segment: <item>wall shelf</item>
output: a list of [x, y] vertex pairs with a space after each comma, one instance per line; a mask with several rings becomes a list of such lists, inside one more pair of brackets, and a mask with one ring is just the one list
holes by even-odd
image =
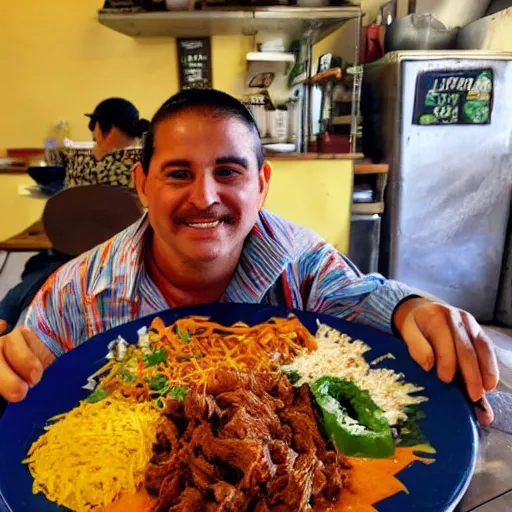
[[324, 84], [330, 81], [336, 82], [337, 81], [341, 81], [343, 77], [343, 73], [341, 68], [331, 68], [316, 74], [309, 79], [307, 83], [314, 84]]
[[293, 64], [295, 61], [295, 57], [293, 53], [279, 52], [251, 52], [246, 55], [247, 61], [252, 62], [282, 62], [289, 63]]
[[258, 7], [243, 9], [228, 9], [220, 8], [203, 10], [158, 12], [125, 12], [112, 9], [99, 10], [98, 18], [100, 23], [114, 30], [133, 37], [197, 37], [219, 35], [254, 35], [261, 31], [283, 31], [293, 39], [304, 38], [309, 32], [313, 43], [318, 42], [340, 27], [348, 20], [357, 18], [362, 14], [359, 6], [307, 8], [281, 6], [273, 7]]
[[364, 158], [364, 154], [359, 153], [291, 153], [265, 152], [265, 157], [271, 160], [275, 159], [284, 160], [358, 160]]
[[389, 165], [385, 163], [381, 164], [365, 163], [357, 163], [354, 168], [354, 174], [358, 175], [369, 174], [387, 174], [389, 171]]

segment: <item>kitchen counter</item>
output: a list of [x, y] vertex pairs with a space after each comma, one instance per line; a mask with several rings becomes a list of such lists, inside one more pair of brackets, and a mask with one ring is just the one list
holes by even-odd
[[0, 173], [0, 241], [3, 241], [23, 231], [36, 222], [41, 219], [46, 201], [46, 199], [34, 198], [27, 195], [20, 195], [19, 188], [25, 186], [34, 186], [34, 181], [26, 173], [15, 171], [16, 172]]
[[[508, 426], [507, 430], [512, 429], [512, 408], [505, 403], [501, 408], [494, 407], [497, 423], [489, 428], [480, 430], [480, 440], [477, 463], [471, 483], [456, 512], [509, 512], [512, 508], [512, 435], [496, 428], [504, 425]], [[510, 356], [512, 352], [512, 336], [492, 328], [484, 327], [485, 332], [489, 335], [497, 347], [499, 347], [498, 360], [501, 378], [498, 390], [508, 393], [512, 393], [512, 360]]]
[[352, 159], [287, 159], [283, 157], [277, 158], [269, 158], [272, 168], [272, 174], [269, 193], [265, 206], [269, 210], [290, 220], [313, 230], [321, 235], [343, 253], [348, 253], [351, 213], [354, 163]]

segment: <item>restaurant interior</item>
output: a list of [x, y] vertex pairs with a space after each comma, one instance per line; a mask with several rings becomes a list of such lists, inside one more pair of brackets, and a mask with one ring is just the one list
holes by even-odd
[[[137, 107], [139, 118], [150, 120], [160, 105], [178, 91], [191, 88], [222, 90], [243, 102], [254, 117], [262, 139], [264, 155], [272, 168], [272, 180], [264, 208], [320, 234], [364, 273], [377, 273], [403, 282], [473, 314], [494, 341], [501, 373], [500, 391], [512, 392], [512, 220], [510, 214], [512, 179], [512, 1], [502, 0], [151, 0], [67, 0], [15, 2], [3, 1], [0, 25], [2, 75], [0, 101], [0, 301], [20, 282], [37, 254], [61, 255], [66, 262], [118, 233], [138, 219], [143, 211], [127, 181], [116, 186], [81, 184], [79, 174], [74, 183], [66, 162], [95, 158], [88, 116], [106, 98], [125, 98]], [[512, 433], [492, 428], [483, 432], [477, 470], [457, 511], [499, 512], [511, 509]], [[129, 140], [136, 161], [143, 133]], [[512, 404], [505, 421], [512, 426]], [[67, 159], [55, 158], [63, 151]]]

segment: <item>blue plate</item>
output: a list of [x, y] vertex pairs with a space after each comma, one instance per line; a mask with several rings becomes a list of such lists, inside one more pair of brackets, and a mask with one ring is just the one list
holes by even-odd
[[[148, 326], [155, 316], [160, 316], [168, 324], [181, 317], [193, 314], [209, 316], [220, 324], [229, 325], [240, 320], [250, 324], [260, 323], [273, 316], [287, 316], [287, 311], [267, 306], [235, 304], [219, 304], [171, 310], [139, 319], [95, 336], [86, 343], [60, 357], [45, 373], [44, 377], [23, 402], [9, 405], [0, 423], [0, 493], [11, 512], [55, 512], [60, 509], [41, 495], [34, 496], [31, 491], [32, 479], [26, 467], [21, 464], [30, 446], [40, 435], [48, 418], [71, 409], [88, 394], [81, 387], [85, 384], [87, 377], [103, 365], [108, 343], [120, 335], [130, 342], [137, 342], [136, 331], [143, 326]], [[396, 357], [395, 361], [388, 360], [381, 365], [403, 372], [407, 380], [425, 387], [429, 401], [422, 406], [428, 417], [421, 423], [425, 434], [437, 451], [436, 461], [433, 465], [414, 464], [399, 474], [410, 494], [400, 493], [379, 503], [376, 508], [381, 512], [437, 512], [453, 510], [467, 488], [476, 462], [478, 439], [476, 425], [471, 408], [457, 388], [440, 382], [433, 373], [426, 373], [410, 358], [403, 342], [367, 327], [319, 314], [296, 312], [297, 316], [314, 333], [317, 319], [355, 338], [360, 338], [373, 348], [368, 357], [372, 359], [391, 351]]]

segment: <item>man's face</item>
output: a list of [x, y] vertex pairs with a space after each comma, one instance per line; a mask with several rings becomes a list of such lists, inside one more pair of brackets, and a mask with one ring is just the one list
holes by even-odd
[[155, 234], [155, 241], [168, 255], [172, 254], [189, 263], [207, 262], [231, 255], [236, 251], [241, 251], [245, 239], [253, 227], [266, 195], [270, 170], [266, 163], [260, 171], [257, 164], [254, 135], [244, 122], [232, 117], [220, 117], [210, 110], [198, 109], [189, 109], [173, 116], [159, 124], [156, 129], [153, 155], [147, 177], [139, 164], [135, 170], [135, 182], [141, 201], [148, 209], [149, 219]]

